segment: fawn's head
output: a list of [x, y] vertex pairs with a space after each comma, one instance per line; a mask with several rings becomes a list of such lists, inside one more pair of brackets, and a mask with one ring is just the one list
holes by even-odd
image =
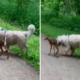
[[48, 36], [43, 40], [47, 40], [51, 37]]

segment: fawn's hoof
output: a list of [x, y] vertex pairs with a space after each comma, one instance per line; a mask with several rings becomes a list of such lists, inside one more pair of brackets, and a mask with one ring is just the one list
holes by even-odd
[[9, 56], [6, 58], [9, 59]]

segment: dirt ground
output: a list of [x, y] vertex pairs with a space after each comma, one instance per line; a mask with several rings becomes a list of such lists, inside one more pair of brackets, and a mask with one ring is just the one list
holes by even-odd
[[39, 75], [37, 71], [32, 67], [24, 61], [17, 56], [10, 55], [9, 59], [8, 60], [6, 55], [2, 55], [0, 58], [0, 80], [39, 80]]
[[[80, 80], [80, 76], [79, 78], [80, 74], [80, 59], [74, 57], [62, 56], [61, 56], [57, 58], [53, 56], [53, 51], [50, 56], [48, 55], [50, 47], [48, 42], [44, 40], [45, 37], [42, 33], [41, 35], [41, 80]], [[64, 54], [62, 53], [64, 53], [64, 49], [62, 48], [60, 48], [60, 53]]]

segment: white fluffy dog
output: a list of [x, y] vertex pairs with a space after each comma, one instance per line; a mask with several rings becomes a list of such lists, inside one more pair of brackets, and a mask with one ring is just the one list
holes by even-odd
[[28, 26], [28, 31], [6, 31], [4, 30], [0, 31], [0, 39], [4, 39], [6, 36], [6, 46], [9, 51], [9, 47], [12, 45], [16, 45], [20, 48], [22, 55], [24, 53], [23, 50], [25, 47], [27, 50], [27, 54], [28, 52], [28, 48], [29, 48], [27, 44], [26, 46], [26, 42], [28, 38], [29, 39], [35, 31], [35, 26], [31, 24], [31, 25]]
[[66, 55], [68, 51], [71, 50], [71, 55], [73, 55], [75, 51], [75, 49], [80, 48], [80, 35], [61, 35], [63, 36], [58, 36], [57, 40], [58, 44], [62, 44], [61, 45], [66, 47], [65, 49], [65, 53]]

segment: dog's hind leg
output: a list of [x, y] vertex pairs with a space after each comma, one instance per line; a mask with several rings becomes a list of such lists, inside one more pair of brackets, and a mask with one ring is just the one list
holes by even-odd
[[21, 50], [21, 54], [18, 55], [21, 56], [22, 56], [24, 52], [23, 49], [23, 47], [19, 46], [20, 50]]
[[21, 52], [22, 53], [18, 55], [21, 56], [22, 56], [24, 52], [23, 49], [25, 47], [23, 42], [20, 40], [21, 41], [17, 41], [17, 45], [19, 48]]
[[71, 55], [72, 57], [75, 51], [75, 49], [71, 48]]
[[29, 46], [27, 45], [24, 47], [27, 49], [26, 54], [30, 53], [29, 52]]
[[7, 59], [9, 59], [9, 48], [10, 46], [8, 44], [6, 48], [5, 46], [6, 50], [5, 52], [7, 53]]

